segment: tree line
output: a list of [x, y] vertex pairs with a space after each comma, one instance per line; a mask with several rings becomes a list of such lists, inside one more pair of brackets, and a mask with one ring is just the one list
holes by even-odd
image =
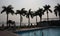
[[[42, 20], [42, 15], [44, 15], [45, 11], [47, 15], [47, 20], [49, 20], [49, 12], [51, 12], [52, 13], [52, 10], [50, 9], [51, 7], [50, 5], [45, 5], [45, 6], [43, 6], [43, 8], [39, 8], [37, 11], [33, 11], [30, 9], [27, 11], [27, 10], [25, 10], [25, 8], [22, 8], [21, 10], [16, 10], [16, 12], [14, 12], [12, 5], [8, 5], [8, 6], [2, 6], [3, 10], [1, 11], [1, 15], [3, 12], [6, 12], [6, 15], [7, 15], [7, 21], [6, 23], [8, 27], [8, 22], [9, 20], [8, 20], [9, 14], [11, 13], [13, 15], [13, 14], [16, 14], [16, 15], [19, 14], [20, 15], [20, 26], [21, 26], [22, 19], [23, 17], [22, 16], [26, 16], [26, 18], [28, 18], [28, 27], [30, 25], [30, 17], [33, 18], [34, 16], [36, 16], [36, 23], [37, 23], [37, 16], [39, 16], [40, 17], [40, 21]], [[54, 7], [54, 13], [56, 16], [59, 16], [59, 19], [60, 19], [60, 4], [58, 4]], [[44, 8], [44, 9], [43, 9]]]

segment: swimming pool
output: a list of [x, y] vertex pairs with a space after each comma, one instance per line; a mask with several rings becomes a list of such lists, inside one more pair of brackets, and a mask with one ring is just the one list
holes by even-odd
[[46, 28], [48, 29], [44, 29], [40, 30], [41, 29], [37, 30], [33, 30], [25, 31], [21, 31], [15, 32], [21, 36], [60, 36], [60, 28]]

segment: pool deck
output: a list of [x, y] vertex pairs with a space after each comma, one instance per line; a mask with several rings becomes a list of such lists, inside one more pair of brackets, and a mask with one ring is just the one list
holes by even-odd
[[0, 31], [0, 36], [18, 36], [18, 35], [8, 31]]

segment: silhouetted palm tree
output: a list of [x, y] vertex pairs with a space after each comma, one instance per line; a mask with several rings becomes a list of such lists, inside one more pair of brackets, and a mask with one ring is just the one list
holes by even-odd
[[16, 30], [16, 26], [15, 21], [12, 21], [12, 25], [14, 25], [13, 28], [14, 33]]
[[15, 21], [11, 21], [13, 22], [10, 24], [15, 25]]
[[27, 11], [26, 12], [25, 8], [20, 9], [22, 10], [17, 10], [15, 14], [19, 14], [20, 16], [20, 26], [21, 28], [21, 24], [23, 17], [22, 19], [22, 15], [25, 16]]
[[12, 20], [8, 20], [8, 22], [9, 28], [12, 22]]
[[30, 26], [30, 15], [32, 19], [33, 17], [33, 13], [30, 8], [29, 10], [26, 15], [26, 16], [28, 19], [28, 26]]
[[42, 8], [39, 8], [36, 12], [35, 10], [34, 16], [36, 16], [36, 25], [37, 23], [37, 16], [41, 17], [40, 18], [40, 22], [42, 20], [42, 16], [44, 13]]
[[58, 6], [55, 6], [54, 12], [56, 16], [59, 15], [59, 20], [60, 18], [60, 4], [56, 5]]
[[49, 20], [48, 12], [49, 14], [48, 10], [49, 11], [52, 13], [52, 10], [50, 9], [50, 5], [44, 5], [46, 6], [42, 6], [44, 7], [44, 11], [42, 12], [45, 12], [46, 10], [47, 16], [47, 20]]
[[[6, 12], [7, 16], [7, 21], [8, 21], [8, 15], [10, 12], [13, 16], [14, 13], [13, 8], [11, 5], [6, 6], [8, 7], [4, 6], [2, 8], [4, 9], [1, 11], [1, 15], [3, 12]], [[7, 22], [7, 26], [8, 26], [8, 22]]]
[[36, 10], [35, 13], [32, 15], [36, 16], [36, 25], [37, 23], [37, 18], [38, 12]]
[[13, 28], [15, 31], [16, 29], [15, 21], [9, 20], [8, 21], [9, 27], [11, 27], [11, 25], [14, 25]]
[[44, 13], [42, 8], [39, 8], [37, 11], [40, 18], [40, 22], [42, 20], [42, 16]]
[[17, 14], [21, 15], [20, 16], [20, 28], [21, 26], [22, 14], [21, 10], [17, 10], [16, 13]]

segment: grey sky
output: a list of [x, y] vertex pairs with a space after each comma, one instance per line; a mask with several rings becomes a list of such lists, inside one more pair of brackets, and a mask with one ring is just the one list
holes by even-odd
[[[57, 5], [57, 3], [60, 3], [60, 0], [0, 0], [0, 13], [2, 9], [3, 4], [4, 5], [7, 6], [11, 4], [14, 8], [14, 12], [15, 11], [19, 9], [20, 10], [22, 8], [26, 8], [24, 9], [29, 10], [31, 7], [32, 11], [35, 11], [39, 8], [43, 8], [44, 5], [47, 4], [51, 5], [51, 8], [49, 8], [53, 10], [55, 5]], [[13, 17], [10, 13], [9, 15], [9, 19], [16, 20], [14, 21], [19, 22], [19, 15], [13, 15]], [[0, 14], [0, 22], [5, 22], [6, 20], [6, 14], [4, 13], [2, 14]], [[49, 17], [51, 18], [55, 18], [57, 17], [53, 14], [55, 13], [49, 13]], [[26, 22], [27, 24], [28, 19], [25, 18], [27, 17], [23, 17], [23, 22]], [[35, 22], [35, 16], [32, 20], [31, 18], [31, 22]], [[46, 18], [46, 14], [42, 16], [44, 17], [42, 18]], [[39, 18], [38, 16], [38, 20], [39, 22]]]

